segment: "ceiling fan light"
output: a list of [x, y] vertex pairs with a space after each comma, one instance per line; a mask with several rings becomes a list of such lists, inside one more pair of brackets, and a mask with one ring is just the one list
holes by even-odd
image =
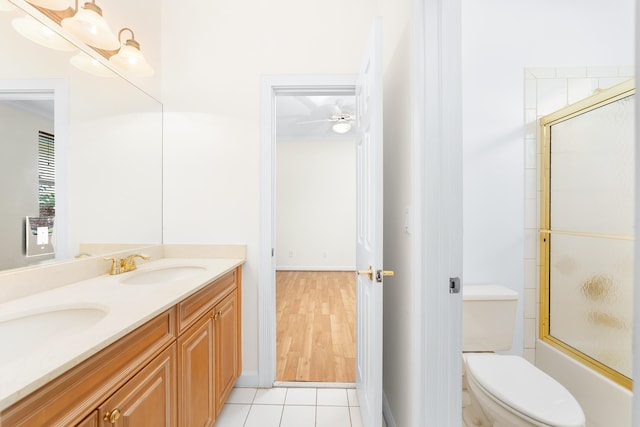
[[342, 134], [349, 132], [351, 129], [351, 125], [348, 121], [339, 120], [339, 121], [332, 125], [332, 129], [335, 133]]
[[57, 33], [31, 16], [27, 15], [23, 17], [14, 18], [12, 21], [12, 25], [17, 32], [26, 38], [38, 44], [55, 50], [64, 51], [72, 51], [76, 49], [76, 46], [75, 46]]
[[76, 37], [88, 45], [97, 48], [105, 50], [117, 50], [120, 46], [118, 39], [111, 31], [107, 23], [103, 18], [101, 9], [93, 3], [85, 3], [84, 7], [78, 9], [73, 17], [63, 19], [61, 23], [62, 27]]
[[68, 0], [27, 0], [27, 2], [33, 5], [41, 7], [46, 9], [60, 11], [70, 8]]

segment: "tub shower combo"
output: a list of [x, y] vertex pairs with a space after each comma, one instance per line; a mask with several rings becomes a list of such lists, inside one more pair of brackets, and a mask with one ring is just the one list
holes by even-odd
[[634, 108], [635, 86], [632, 80], [596, 93], [586, 99], [541, 118], [542, 151], [539, 248], [540, 252], [540, 338], [548, 343], [628, 389], [632, 384], [634, 185]]

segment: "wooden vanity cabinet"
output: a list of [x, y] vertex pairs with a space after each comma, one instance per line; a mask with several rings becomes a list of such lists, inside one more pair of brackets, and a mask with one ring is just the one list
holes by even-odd
[[212, 426], [240, 374], [240, 314], [238, 309], [239, 293], [239, 269], [224, 276], [213, 284], [195, 294], [178, 306], [180, 330], [186, 328], [178, 340], [178, 350], [179, 380], [178, 393], [180, 405], [180, 426]]
[[95, 410], [75, 427], [97, 427], [99, 426], [98, 421], [98, 410]]
[[0, 426], [65, 426], [88, 427], [129, 426], [180, 427], [212, 426], [241, 371], [241, 266], [203, 288], [80, 364], [4, 410], [0, 414]]
[[176, 329], [175, 308], [171, 308], [133, 331], [88, 359], [51, 381], [4, 410], [0, 414], [0, 426], [23, 426], [91, 426], [90, 415], [106, 399], [127, 383], [146, 365], [175, 341]]
[[235, 290], [214, 308], [214, 330], [215, 344], [214, 342], [216, 363], [215, 380], [216, 417], [219, 414], [223, 406], [234, 386], [235, 382], [239, 375], [238, 362], [239, 358], [238, 349], [238, 300], [237, 293]]

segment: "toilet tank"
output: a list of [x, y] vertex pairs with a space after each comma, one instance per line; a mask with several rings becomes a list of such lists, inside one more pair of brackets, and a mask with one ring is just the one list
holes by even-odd
[[518, 297], [518, 293], [503, 286], [495, 285], [464, 285], [463, 290], [463, 324], [462, 328], [463, 342], [463, 351], [477, 352], [507, 350], [511, 348], [514, 328]]

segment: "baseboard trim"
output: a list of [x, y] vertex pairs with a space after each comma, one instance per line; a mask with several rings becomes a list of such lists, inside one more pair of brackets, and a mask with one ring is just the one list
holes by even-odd
[[259, 387], [259, 375], [257, 371], [244, 371], [239, 377], [236, 381], [235, 387]]
[[383, 417], [387, 427], [397, 427], [396, 423], [394, 418], [390, 407], [385, 393], [383, 391]]
[[274, 387], [301, 388], [333, 388], [340, 389], [338, 388], [352, 389], [356, 388], [356, 383], [336, 382], [312, 382], [296, 381], [292, 382], [286, 381], [277, 381], [274, 383]]
[[355, 271], [355, 266], [276, 266], [276, 271], [348, 271], [352, 272]]

